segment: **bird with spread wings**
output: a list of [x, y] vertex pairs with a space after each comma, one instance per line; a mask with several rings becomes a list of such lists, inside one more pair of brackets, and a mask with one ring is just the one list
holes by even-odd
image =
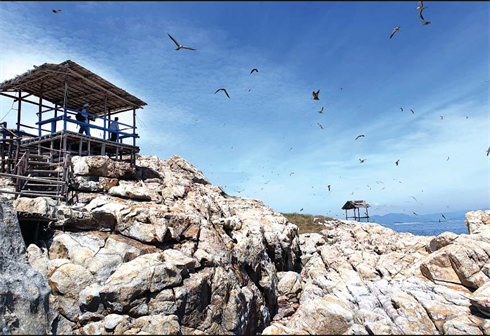
[[177, 46], [178, 47], [174, 50], [186, 49], [191, 50], [197, 50], [189, 47], [186, 47], [177, 42], [171, 35], [167, 33], [168, 35]]
[[217, 90], [216, 90], [215, 94], [219, 92], [219, 91], [223, 91], [226, 95], [229, 99], [230, 98], [229, 94], [228, 94], [226, 89], [222, 88], [221, 88]]

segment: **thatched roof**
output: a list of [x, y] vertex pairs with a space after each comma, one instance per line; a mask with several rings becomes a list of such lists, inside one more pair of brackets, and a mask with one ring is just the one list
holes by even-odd
[[355, 200], [353, 201], [347, 201], [342, 208], [344, 210], [348, 209], [361, 208], [367, 208], [371, 206], [365, 202], [367, 201], [361, 200]]
[[46, 63], [31, 70], [10, 80], [7, 80], [0, 84], [0, 90], [22, 90], [22, 91], [38, 97], [41, 95], [41, 86], [43, 83], [43, 99], [54, 104], [63, 105], [65, 84], [65, 78], [68, 78], [68, 100], [67, 107], [78, 110], [82, 110], [84, 103], [90, 103], [89, 113], [100, 115], [104, 114], [105, 107], [104, 106], [105, 97], [107, 96], [107, 111], [116, 112], [124, 109], [137, 108], [147, 105], [146, 103], [71, 60], [68, 60], [59, 64], [50, 64]]

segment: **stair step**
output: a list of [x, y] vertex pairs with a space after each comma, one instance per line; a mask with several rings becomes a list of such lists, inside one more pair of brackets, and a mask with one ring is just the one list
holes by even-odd
[[61, 171], [51, 170], [35, 169], [29, 169], [28, 172], [31, 173], [50, 173], [52, 174], [57, 173], [55, 174], [63, 173]]

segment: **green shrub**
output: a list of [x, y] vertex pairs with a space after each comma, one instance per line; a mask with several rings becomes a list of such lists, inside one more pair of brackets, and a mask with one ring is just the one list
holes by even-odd
[[[308, 233], [319, 233], [320, 231], [325, 229], [325, 226], [317, 223], [326, 221], [333, 220], [332, 218], [320, 215], [314, 216], [309, 214], [289, 213], [282, 213], [283, 216], [287, 218], [289, 222], [297, 225], [299, 229], [299, 234]], [[316, 222], [313, 218], [317, 218]]]

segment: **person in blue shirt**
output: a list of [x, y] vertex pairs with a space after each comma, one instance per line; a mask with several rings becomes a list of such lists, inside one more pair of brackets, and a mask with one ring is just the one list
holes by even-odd
[[[87, 108], [91, 106], [87, 103], [84, 106], [83, 110], [80, 112], [85, 119], [82, 121], [88, 124], [89, 122], [89, 116], [87, 112]], [[90, 135], [90, 127], [87, 125], [79, 125], [80, 127], [78, 134], [83, 134], [84, 130], [89, 137]]]

